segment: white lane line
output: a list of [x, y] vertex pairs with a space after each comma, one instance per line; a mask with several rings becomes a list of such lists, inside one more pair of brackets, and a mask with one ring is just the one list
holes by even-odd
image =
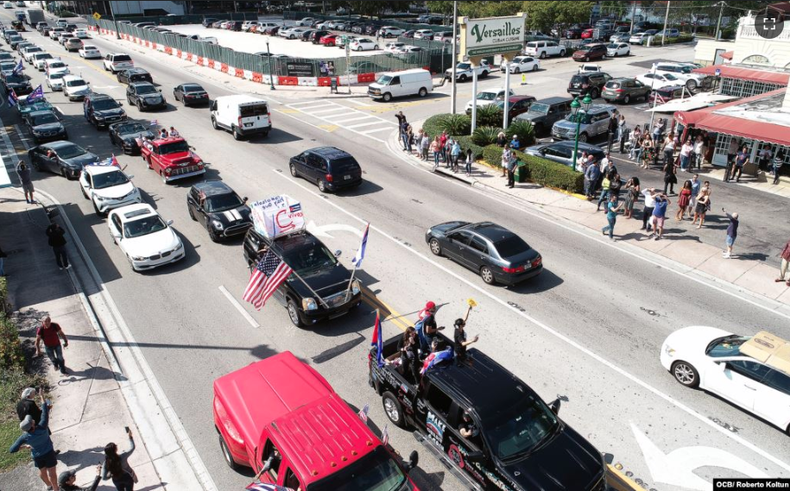
[[[288, 106], [308, 105], [316, 103], [314, 102], [316, 101], [307, 101], [305, 102], [301, 102], [288, 104]], [[329, 105], [328, 103], [327, 105]]]
[[[715, 430], [786, 470], [790, 473], [790, 465], [756, 446], [750, 442], [722, 427], [713, 421], [677, 400], [671, 396], [650, 385], [551, 327], [526, 313], [517, 309], [498, 297], [421, 253], [391, 236], [376, 226], [371, 225], [370, 228], [421, 259], [475, 290], [480, 294], [499, 304], [504, 308], [522, 317], [543, 330], [588, 356], [634, 383], [685, 412]], [[271, 169], [275, 174], [297, 186], [363, 225], [369, 223], [333, 202], [324, 198], [313, 190], [297, 182], [276, 169]]]
[[[362, 127], [370, 126], [384, 123], [389, 124], [395, 124], [393, 123], [382, 121], [373, 121], [373, 122], [354, 124], [356, 125], [344, 126], [344, 127], [348, 129], [352, 129]], [[386, 129], [394, 129], [391, 127], [387, 128], [383, 128]]]
[[364, 106], [366, 106], [370, 105], [371, 100], [362, 101], [354, 99], [344, 99], [348, 102]]
[[25, 150], [29, 150], [31, 147], [28, 143], [28, 139], [24, 134], [18, 124], [15, 124], [14, 126], [16, 130], [25, 149]]
[[362, 134], [367, 135], [370, 133], [388, 130], [390, 130], [393, 128], [377, 128], [379, 129], [374, 129], [361, 132]]
[[[341, 119], [337, 119], [333, 116], [328, 116], [324, 119], [331, 119], [332, 122], [336, 124], [345, 124], [352, 121], [357, 121], [367, 119], [371, 116], [365, 116], [353, 117], [350, 119], [345, 119], [350, 115], [346, 114], [341, 114]], [[351, 116], [356, 116], [352, 114]]]
[[244, 308], [222, 284], [218, 288], [225, 296], [230, 302], [253, 328], [259, 328], [260, 326]]
[[[314, 110], [306, 111], [301, 111], [309, 115], [314, 115], [333, 112], [342, 111], [344, 114], [348, 109], [344, 107], [332, 107], [334, 108], [326, 109], [322, 109], [318, 111], [312, 111]], [[326, 116], [321, 116], [324, 117], [328, 117]]]
[[[398, 125], [394, 122], [383, 119], [365, 112], [354, 109], [348, 106], [329, 101], [325, 101], [337, 108], [318, 111], [313, 111], [312, 108], [305, 108], [293, 107], [294, 103], [286, 107], [288, 107], [304, 114], [346, 130], [382, 143], [386, 143], [385, 140], [368, 135], [363, 132], [355, 130], [354, 128], [369, 127], [382, 123], [390, 126], [389, 130]], [[336, 118], [359, 115], [361, 120], [368, 119], [368, 122], [347, 126], [338, 122]], [[290, 114], [289, 115], [298, 121], [316, 126]], [[340, 113], [334, 113], [337, 111], [343, 111]]]

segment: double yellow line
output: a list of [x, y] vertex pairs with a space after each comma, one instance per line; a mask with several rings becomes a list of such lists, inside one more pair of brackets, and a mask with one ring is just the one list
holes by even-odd
[[379, 310], [382, 322], [390, 321], [404, 332], [409, 327], [414, 326], [405, 317], [396, 311], [367, 288], [363, 286], [362, 291], [362, 300], [368, 305], [378, 310]]

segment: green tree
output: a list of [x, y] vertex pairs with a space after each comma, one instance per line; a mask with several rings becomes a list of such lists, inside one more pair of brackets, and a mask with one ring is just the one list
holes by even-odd
[[591, 15], [594, 2], [590, 1], [524, 1], [522, 4], [523, 11], [527, 13], [527, 24], [528, 28], [533, 30], [548, 31], [554, 24], [570, 24], [589, 21]]
[[[521, 11], [524, 2], [520, 1], [462, 1], [458, 3], [458, 12], [459, 16], [466, 16], [470, 18], [474, 18], [504, 16], [514, 15]], [[426, 5], [431, 13], [446, 15], [452, 15], [453, 9], [453, 1], [427, 1]]]

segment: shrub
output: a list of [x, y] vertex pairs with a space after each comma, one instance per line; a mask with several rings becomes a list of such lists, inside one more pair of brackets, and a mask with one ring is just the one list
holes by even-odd
[[467, 135], [463, 136], [456, 136], [455, 138], [459, 143], [463, 151], [463, 155], [465, 159], [467, 149], [471, 148], [473, 153], [473, 158], [476, 160], [483, 156], [483, 147], [478, 145], [473, 142], [473, 138]]
[[443, 121], [447, 118], [448, 114], [438, 114], [431, 116], [425, 120], [422, 127], [427, 134], [432, 138], [442, 133]]
[[483, 151], [483, 160], [489, 165], [495, 167], [501, 167], [501, 162], [503, 150], [502, 148], [495, 144], [484, 146]]
[[469, 134], [471, 129], [471, 118], [463, 114], [454, 114], [456, 115], [445, 114], [445, 118], [439, 119], [437, 126], [438, 126], [440, 131], [446, 131], [449, 135], [460, 136]]
[[15, 369], [24, 369], [25, 365], [25, 359], [16, 325], [6, 317], [5, 313], [0, 313], [0, 371]]
[[527, 155], [516, 150], [515, 154], [518, 160], [527, 166], [529, 180], [545, 186], [557, 188], [568, 191], [579, 193], [583, 191], [583, 186], [584, 178], [583, 173], [573, 171], [573, 169], [562, 164], [538, 157]]
[[506, 129], [506, 136], [510, 141], [515, 133], [517, 135], [522, 148], [533, 145], [535, 141], [534, 132], [534, 127], [530, 121], [515, 121]]
[[501, 132], [499, 128], [491, 126], [482, 126], [477, 128], [476, 128], [472, 135], [472, 141], [478, 145], [485, 146], [496, 142], [498, 133]]
[[487, 104], [489, 105], [478, 106], [476, 112], [477, 126], [488, 126], [497, 127], [501, 126], [503, 119], [503, 111], [497, 104]]

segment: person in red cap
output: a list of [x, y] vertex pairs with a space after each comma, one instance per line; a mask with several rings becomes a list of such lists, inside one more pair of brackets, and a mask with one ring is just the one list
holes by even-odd
[[444, 330], [444, 326], [438, 327], [435, 319], [436, 307], [435, 303], [431, 301], [428, 301], [423, 309], [418, 314], [419, 320], [415, 325], [421, 344], [422, 356], [427, 356], [430, 352], [430, 348], [438, 331]]

